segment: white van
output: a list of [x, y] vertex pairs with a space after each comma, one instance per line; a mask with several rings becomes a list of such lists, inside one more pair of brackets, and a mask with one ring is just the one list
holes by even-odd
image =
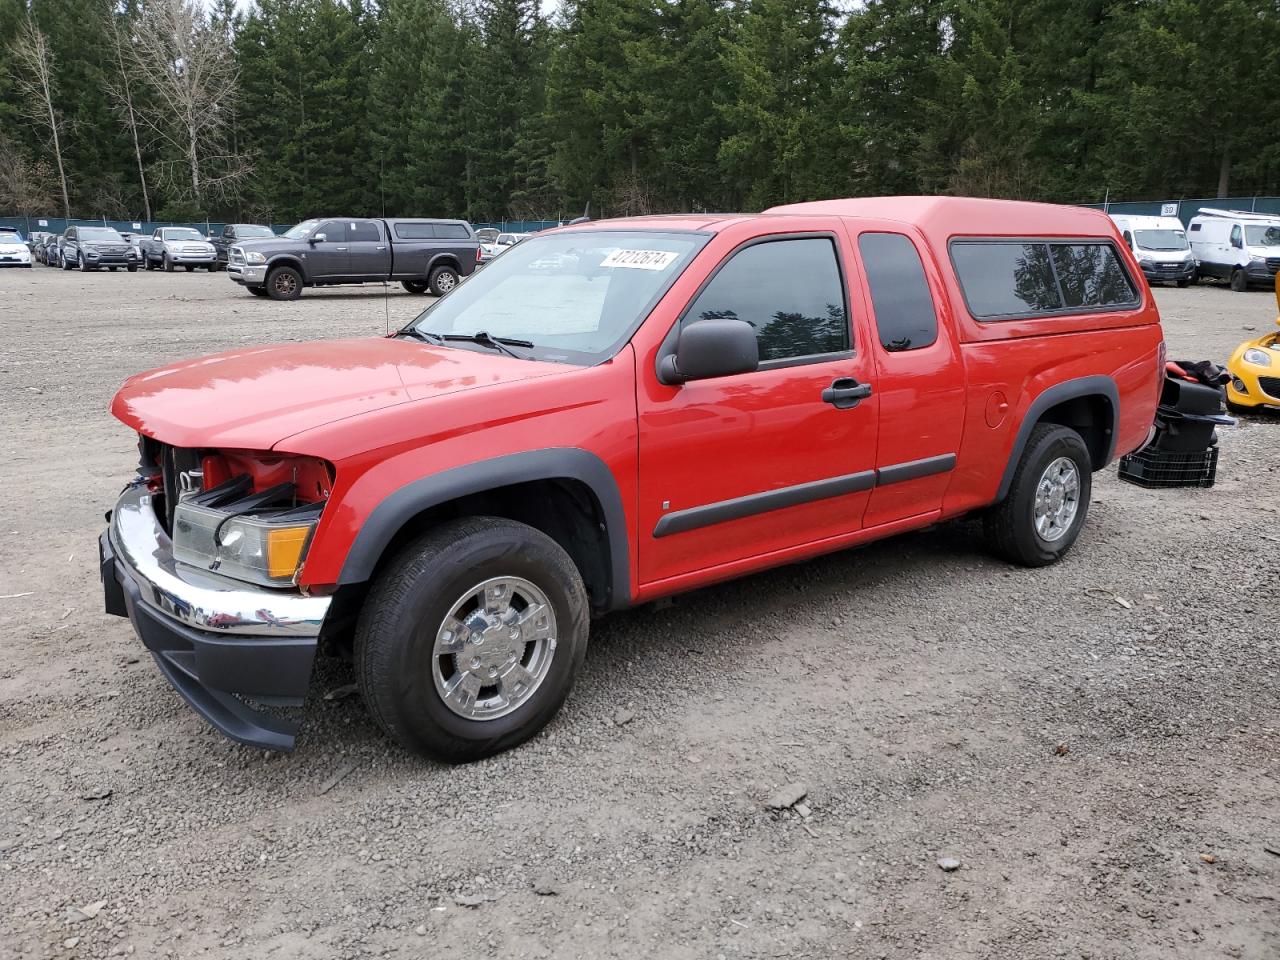
[[1229, 280], [1232, 290], [1245, 291], [1252, 284], [1273, 287], [1276, 275], [1280, 268], [1280, 216], [1206, 208], [1202, 208], [1189, 224], [1188, 238], [1197, 261], [1199, 276]]
[[1195, 260], [1181, 221], [1177, 217], [1139, 216], [1112, 214], [1111, 218], [1121, 232], [1125, 242], [1131, 249], [1149, 283], [1162, 282], [1174, 282], [1181, 288], [1195, 281], [1196, 272]]

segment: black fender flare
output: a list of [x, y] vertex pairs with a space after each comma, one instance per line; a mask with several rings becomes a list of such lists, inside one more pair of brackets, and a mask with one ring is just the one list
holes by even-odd
[[304, 284], [310, 282], [305, 265], [295, 254], [284, 253], [270, 257], [264, 265], [264, 277], [269, 276], [272, 270], [285, 265], [297, 271], [303, 279]]
[[428, 279], [433, 271], [439, 266], [450, 266], [455, 270], [460, 278], [465, 275], [462, 270], [459, 258], [450, 252], [440, 252], [431, 257], [427, 264], [425, 275]]
[[1108, 447], [1102, 466], [1112, 462], [1118, 435], [1120, 409], [1118, 389], [1114, 380], [1108, 375], [1094, 375], [1066, 381], [1051, 386], [1038, 395], [1029, 406], [1020, 425], [994, 502], [1001, 502], [1008, 494], [1014, 474], [1031, 432], [1045, 411], [1061, 403], [1081, 397], [1100, 396], [1108, 401], [1111, 413]]
[[611, 593], [608, 606], [614, 610], [631, 604], [628, 527], [617, 482], [609, 467], [596, 455], [581, 448], [546, 448], [512, 454], [460, 466], [416, 480], [394, 491], [372, 510], [350, 547], [338, 581], [340, 585], [365, 582], [372, 577], [376, 565], [395, 535], [416, 515], [432, 507], [468, 495], [535, 480], [571, 479], [581, 482], [591, 490], [602, 510], [609, 552]]

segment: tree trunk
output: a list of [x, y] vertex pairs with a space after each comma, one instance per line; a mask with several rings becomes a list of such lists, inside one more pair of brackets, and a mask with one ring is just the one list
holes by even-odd
[[64, 219], [70, 219], [69, 194], [60, 145], [58, 126], [53, 106], [51, 92], [46, 81], [45, 88], [46, 105], [48, 109], [50, 127], [52, 135], [56, 161], [59, 173], [61, 189], [64, 207]]
[[1231, 168], [1230, 150], [1228, 146], [1224, 145], [1220, 165], [1217, 192], [1217, 198], [1224, 198], [1228, 196]]
[[194, 126], [189, 126], [189, 139], [188, 154], [191, 172], [191, 181], [193, 196], [196, 204], [202, 206], [201, 189], [198, 158], [198, 140]]

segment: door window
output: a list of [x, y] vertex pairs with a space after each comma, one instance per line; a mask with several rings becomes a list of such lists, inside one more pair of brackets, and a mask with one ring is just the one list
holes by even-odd
[[348, 240], [352, 242], [380, 242], [381, 234], [377, 225], [370, 221], [356, 221], [348, 223]]
[[1238, 247], [1242, 246], [1242, 232], [1241, 228], [1238, 224], [1233, 226], [1230, 235], [1230, 242], [1233, 247]]
[[937, 339], [938, 327], [933, 298], [926, 279], [921, 259], [912, 241], [906, 235], [887, 233], [866, 233], [859, 236], [859, 248], [869, 284], [880, 342], [886, 351], [894, 352], [918, 349], [932, 345]]
[[761, 364], [843, 352], [850, 350], [850, 334], [845, 295], [834, 242], [825, 236], [760, 242], [743, 248], [722, 265], [685, 313], [683, 323], [726, 318], [743, 320], [755, 328]]
[[333, 243], [342, 243], [347, 241], [347, 230], [346, 223], [341, 221], [330, 221], [322, 224], [316, 231], [317, 234], [325, 234], [326, 242]]

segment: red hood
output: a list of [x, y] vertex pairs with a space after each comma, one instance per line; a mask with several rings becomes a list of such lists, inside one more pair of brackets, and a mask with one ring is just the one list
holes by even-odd
[[268, 449], [288, 436], [332, 422], [394, 405], [462, 391], [569, 371], [565, 365], [523, 360], [465, 349], [439, 348], [406, 339], [369, 338], [279, 345], [227, 352], [160, 368], [129, 378], [113, 398], [111, 413], [133, 429], [175, 446]]

